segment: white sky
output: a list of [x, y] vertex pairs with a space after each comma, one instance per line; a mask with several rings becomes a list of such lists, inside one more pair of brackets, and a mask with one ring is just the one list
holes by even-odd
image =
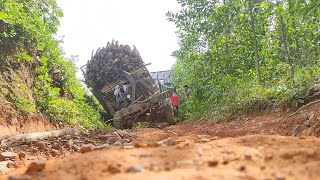
[[59, 7], [64, 11], [64, 16], [61, 20], [61, 25], [59, 29], [58, 37], [65, 35], [62, 46], [67, 55], [79, 55], [79, 62], [76, 63], [78, 67], [84, 65], [91, 56], [92, 51], [104, 46], [113, 39], [118, 40], [120, 44], [124, 44], [135, 45], [139, 51], [145, 63], [153, 63], [147, 68], [151, 71], [170, 70], [175, 61], [171, 54], [173, 51], [178, 49], [177, 37], [175, 33], [176, 29], [174, 24], [167, 21], [165, 14], [168, 11], [176, 12], [180, 9], [176, 0], [57, 0]]

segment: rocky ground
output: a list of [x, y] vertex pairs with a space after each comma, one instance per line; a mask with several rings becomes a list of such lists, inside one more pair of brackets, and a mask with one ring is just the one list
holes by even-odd
[[278, 180], [293, 179], [320, 179], [320, 138], [320, 122], [319, 105], [315, 104], [302, 109], [296, 113], [289, 116], [282, 116], [272, 113], [263, 115], [240, 118], [225, 122], [215, 123], [208, 121], [189, 122], [163, 128], [136, 128], [132, 130], [92, 133], [75, 133], [53, 138], [29, 141], [24, 139], [19, 141], [9, 143], [8, 139], [2, 137], [0, 151], [0, 179], [89, 179], [179, 179], [274, 179]]

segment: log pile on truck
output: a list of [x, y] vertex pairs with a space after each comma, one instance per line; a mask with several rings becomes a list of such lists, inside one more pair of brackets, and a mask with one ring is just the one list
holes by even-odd
[[116, 42], [111, 42], [113, 43], [108, 43], [106, 47], [100, 48], [97, 50], [95, 54], [92, 54], [91, 59], [87, 63], [87, 69], [86, 74], [88, 78], [93, 80], [92, 82], [95, 88], [104, 88], [102, 87], [111, 83], [117, 81], [121, 78], [121, 74], [117, 71], [120, 69], [129, 72], [133, 71], [144, 65], [141, 57], [138, 51], [135, 47], [132, 49], [127, 45], [120, 45]]
[[113, 119], [115, 127], [120, 129], [127, 128], [132, 128], [133, 122], [146, 121], [152, 121], [164, 116], [162, 119], [168, 120], [169, 124], [174, 124], [176, 121], [172, 114], [172, 108], [171, 103], [168, 97], [172, 94], [172, 89], [161, 93], [147, 69], [138, 51], [134, 46], [133, 50], [129, 45], [119, 45], [118, 42], [112, 41], [112, 42], [92, 53], [91, 59], [81, 69], [84, 75], [86, 83], [107, 112]]

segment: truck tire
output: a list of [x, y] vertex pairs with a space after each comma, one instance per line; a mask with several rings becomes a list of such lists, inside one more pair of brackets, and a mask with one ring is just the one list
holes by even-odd
[[166, 98], [163, 102], [162, 108], [164, 109], [165, 118], [166, 122], [168, 122], [169, 125], [175, 125], [177, 123], [177, 119], [175, 117], [173, 112], [173, 108], [171, 100], [168, 98]]
[[117, 118], [115, 118], [114, 121], [114, 128], [122, 130], [123, 129], [132, 129], [133, 127], [133, 122], [130, 120], [124, 120], [123, 118], [119, 117]]
[[113, 122], [114, 124], [114, 128], [122, 130], [123, 128], [124, 130], [124, 127], [123, 118], [119, 117], [115, 117], [113, 121], [115, 122]]
[[177, 123], [177, 119], [176, 118], [173, 114], [172, 108], [171, 110], [169, 109], [167, 109], [165, 113], [166, 115], [165, 120], [166, 118], [166, 122], [170, 125], [175, 125]]
[[126, 120], [124, 123], [124, 128], [127, 129], [132, 129], [133, 128], [133, 124], [132, 120]]

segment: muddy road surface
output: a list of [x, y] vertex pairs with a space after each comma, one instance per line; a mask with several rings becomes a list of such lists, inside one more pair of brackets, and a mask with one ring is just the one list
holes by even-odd
[[163, 128], [137, 128], [130, 130], [119, 131], [104, 133], [76, 134], [28, 142], [14, 142], [10, 146], [1, 146], [0, 163], [0, 179], [46, 179], [51, 180], [64, 179], [68, 180], [123, 179], [230, 179], [273, 179], [278, 180], [299, 179], [320, 179], [320, 141], [319, 137], [320, 133], [319, 106], [313, 106], [300, 111], [292, 116], [280, 116], [276, 114], [268, 114], [236, 119], [230, 121], [215, 123], [208, 121], [181, 123], [177, 125]]

